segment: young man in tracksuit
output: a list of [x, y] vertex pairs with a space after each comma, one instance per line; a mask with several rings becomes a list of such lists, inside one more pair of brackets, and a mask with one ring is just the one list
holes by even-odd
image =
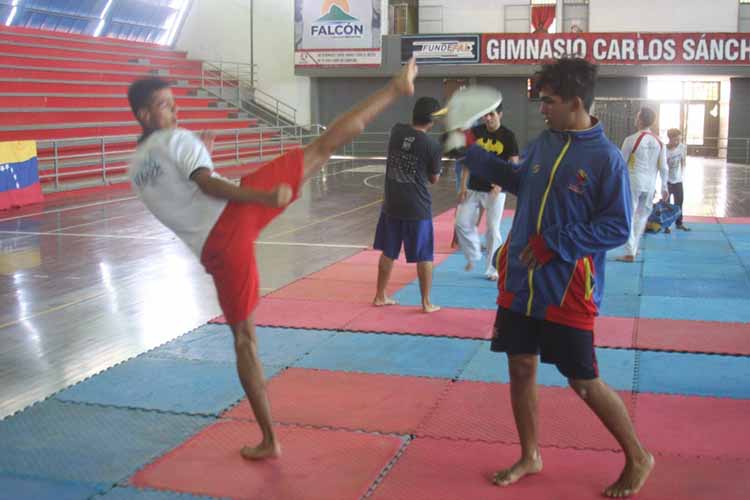
[[[524, 476], [542, 471], [542, 459], [537, 439], [536, 378], [539, 353], [543, 362], [555, 364], [575, 391], [595, 413], [623, 448], [627, 462], [619, 478], [602, 492], [611, 498], [633, 495], [642, 487], [654, 465], [654, 459], [640, 444], [624, 403], [618, 395], [599, 378], [593, 340], [594, 321], [603, 295], [606, 251], [620, 246], [628, 240], [631, 218], [631, 198], [627, 167], [617, 147], [607, 139], [600, 124], [588, 113], [594, 97], [596, 66], [580, 59], [563, 59], [542, 68], [534, 80], [541, 99], [540, 109], [549, 128], [530, 144], [518, 165], [514, 165], [475, 145], [466, 150], [464, 164], [475, 174], [518, 196], [516, 213], [508, 239], [497, 255], [499, 305], [491, 349], [507, 353], [509, 359], [511, 400], [522, 451], [520, 461], [494, 475], [493, 482], [501, 486], [511, 485]], [[471, 143], [471, 132], [455, 132], [446, 139], [446, 150]]]

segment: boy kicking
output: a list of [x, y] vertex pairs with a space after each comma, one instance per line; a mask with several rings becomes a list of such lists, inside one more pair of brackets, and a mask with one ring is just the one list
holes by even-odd
[[353, 140], [379, 114], [402, 96], [413, 94], [417, 68], [413, 58], [387, 85], [335, 120], [321, 136], [305, 147], [288, 152], [242, 178], [238, 186], [215, 173], [210, 154], [213, 140], [206, 136], [203, 140], [190, 131], [178, 128], [175, 101], [168, 83], [156, 78], [138, 80], [129, 87], [128, 97], [133, 113], [144, 130], [128, 171], [134, 191], [158, 220], [174, 232], [194, 252], [214, 281], [222, 311], [233, 333], [238, 374], [262, 433], [259, 445], [242, 447], [241, 455], [249, 460], [278, 457], [282, 451], [272, 426], [271, 412], [257, 346], [253, 312], [259, 300], [259, 277], [255, 260], [255, 242], [262, 229], [298, 197], [302, 183], [324, 166], [334, 151]]

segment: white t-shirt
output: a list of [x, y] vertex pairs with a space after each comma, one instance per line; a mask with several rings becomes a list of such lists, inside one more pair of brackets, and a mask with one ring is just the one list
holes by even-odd
[[685, 144], [681, 143], [672, 149], [666, 148], [667, 149], [666, 153], [669, 172], [668, 177], [668, 182], [673, 184], [676, 183], [681, 183], [683, 180], [683, 163], [686, 159], [686, 148]]
[[631, 165], [630, 157], [636, 142], [643, 131], [639, 131], [623, 140], [622, 154], [629, 168], [631, 188], [633, 192], [653, 192], [656, 186], [657, 172], [661, 177], [661, 192], [667, 191], [667, 179], [666, 148], [657, 137], [649, 132], [644, 136], [635, 152], [632, 164]]
[[129, 175], [133, 189], [155, 217], [184, 241], [199, 258], [208, 235], [226, 206], [227, 201], [204, 194], [196, 183], [190, 180], [191, 174], [197, 169], [203, 167], [213, 171], [213, 164], [209, 153], [202, 141], [192, 131], [176, 128], [156, 131], [138, 146], [129, 168]]

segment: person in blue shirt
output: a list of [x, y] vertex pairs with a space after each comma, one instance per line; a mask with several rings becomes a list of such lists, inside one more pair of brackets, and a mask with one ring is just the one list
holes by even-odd
[[619, 443], [625, 454], [625, 466], [617, 480], [602, 491], [605, 496], [617, 498], [633, 495], [640, 490], [654, 466], [654, 458], [640, 443], [623, 401], [599, 376], [593, 340], [594, 322], [603, 296], [606, 252], [627, 242], [630, 230], [632, 206], [627, 166], [618, 149], [605, 135], [601, 125], [589, 112], [594, 96], [597, 67], [582, 59], [566, 58], [544, 66], [534, 77], [541, 101], [540, 110], [549, 128], [529, 144], [519, 164], [512, 164], [476, 145], [471, 145], [472, 133], [455, 131], [446, 135], [445, 146], [451, 156], [465, 155], [465, 165], [475, 174], [517, 196], [517, 208], [509, 236], [497, 254], [495, 265], [498, 272], [498, 308], [491, 350], [507, 353], [509, 361], [511, 401], [521, 445], [521, 457], [516, 463], [494, 475], [493, 482], [504, 487], [543, 469], [537, 434], [537, 400], [536, 377], [539, 361], [555, 364], [573, 389], [598, 417]]

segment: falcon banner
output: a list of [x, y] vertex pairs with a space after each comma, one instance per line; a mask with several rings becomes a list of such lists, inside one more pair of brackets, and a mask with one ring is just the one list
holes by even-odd
[[41, 202], [43, 198], [38, 173], [36, 141], [12, 141], [10, 142], [0, 142], [0, 209], [6, 209]]
[[521, 34], [506, 34], [482, 34], [482, 64], [536, 64], [565, 56], [583, 57], [593, 63], [615, 65], [686, 65], [690, 64], [713, 65], [750, 65], [750, 33], [568, 33], [545, 35]]
[[379, 67], [381, 63], [381, 0], [295, 0], [295, 67]]

